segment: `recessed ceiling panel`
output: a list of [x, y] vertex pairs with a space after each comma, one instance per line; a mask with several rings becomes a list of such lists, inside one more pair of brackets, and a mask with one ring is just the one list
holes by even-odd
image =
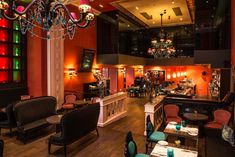
[[[190, 14], [187, 2], [186, 0], [174, 0], [174, 4], [172, 2], [173, 0], [120, 0], [122, 1], [113, 2], [113, 5], [122, 11], [125, 10], [125, 12], [129, 12], [126, 14], [132, 15], [136, 18], [144, 23], [149, 27], [159, 27], [161, 23], [161, 18], [160, 14], [165, 12], [163, 11], [166, 10], [166, 14], [163, 15], [163, 26], [171, 26], [182, 25], [191, 24], [193, 23]], [[152, 18], [146, 18], [146, 16], [143, 16], [143, 12], [144, 13], [150, 17]]]

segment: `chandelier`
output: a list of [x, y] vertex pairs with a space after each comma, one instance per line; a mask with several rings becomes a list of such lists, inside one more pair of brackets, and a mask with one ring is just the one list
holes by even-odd
[[169, 34], [165, 32], [164, 31], [162, 27], [162, 18], [165, 13], [166, 15], [166, 11], [164, 11], [164, 14], [162, 13], [160, 14], [161, 18], [161, 30], [159, 34], [159, 41], [157, 41], [157, 38], [153, 38], [151, 41], [151, 48], [148, 49], [148, 53], [154, 56], [154, 58], [167, 58], [174, 57], [176, 52], [176, 51], [173, 44], [173, 34]]
[[[5, 18], [12, 21], [17, 20], [19, 21], [20, 29], [23, 35], [28, 31], [32, 34], [31, 30], [35, 27], [41, 28], [44, 31], [49, 31], [52, 25], [57, 26], [61, 26], [61, 29], [56, 29], [64, 32], [63, 39], [67, 34], [71, 40], [73, 38], [77, 27], [80, 28], [86, 28], [94, 18], [94, 14], [91, 11], [91, 6], [88, 5], [89, 1], [87, 0], [80, 0], [79, 11], [79, 19], [75, 12], [70, 12], [64, 3], [60, 0], [33, 0], [28, 4], [22, 5], [23, 3], [19, 0], [10, 0], [7, 2], [3, 0], [0, 0], [0, 7], [1, 15]], [[50, 36], [48, 34], [47, 39], [50, 39]]]

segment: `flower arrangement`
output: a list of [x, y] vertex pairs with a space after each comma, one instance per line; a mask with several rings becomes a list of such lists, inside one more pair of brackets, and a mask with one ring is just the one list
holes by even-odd
[[159, 73], [155, 71], [147, 71], [149, 72], [145, 73], [144, 77], [146, 89], [147, 94], [148, 98], [148, 101], [152, 103], [154, 92], [155, 94], [155, 87], [157, 83], [157, 82], [159, 79]]
[[104, 96], [105, 82], [104, 84], [105, 81], [104, 76], [100, 73], [102, 72], [97, 72], [97, 71], [93, 73], [94, 78], [95, 77], [97, 84], [97, 86], [99, 90], [99, 97], [101, 98], [105, 97]]

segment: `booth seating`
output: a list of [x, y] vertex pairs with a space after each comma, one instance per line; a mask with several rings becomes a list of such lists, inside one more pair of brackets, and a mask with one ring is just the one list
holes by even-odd
[[12, 103], [10, 104], [0, 112], [0, 131], [1, 133], [1, 128], [9, 128], [10, 132], [11, 136], [12, 134], [12, 128], [15, 128], [16, 127], [16, 123], [15, 118], [13, 111], [13, 107], [15, 103]]
[[178, 116], [179, 112], [179, 107], [177, 105], [173, 104], [166, 104], [168, 105], [164, 105], [165, 121], [166, 124], [172, 121], [174, 121], [178, 123], [179, 124], [180, 124], [182, 119]]
[[89, 133], [94, 130], [96, 130], [98, 137], [99, 135], [97, 127], [97, 126], [100, 110], [100, 104], [98, 103], [94, 103], [96, 104], [91, 104], [84, 107], [78, 110], [76, 110], [69, 112], [62, 117], [60, 124], [61, 128], [61, 132], [54, 135], [49, 138], [48, 147], [48, 152], [50, 155], [51, 151], [51, 144], [62, 146], [64, 147], [64, 153], [65, 157], [67, 156], [66, 149], [67, 145], [68, 145], [76, 141]]
[[18, 136], [17, 138], [21, 140], [25, 143], [26, 143], [27, 135], [28, 135], [33, 131], [35, 131], [41, 128], [48, 126], [49, 124], [46, 120], [47, 116], [48, 117], [56, 114], [56, 98], [55, 98], [51, 96], [44, 96], [46, 97], [41, 97], [35, 98], [28, 100], [22, 101], [15, 104], [14, 109], [17, 127]]

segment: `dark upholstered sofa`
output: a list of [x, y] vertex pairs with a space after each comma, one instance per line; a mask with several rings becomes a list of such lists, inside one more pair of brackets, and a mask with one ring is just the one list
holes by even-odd
[[12, 133], [12, 128], [15, 128], [16, 127], [16, 123], [15, 118], [13, 111], [13, 107], [15, 103], [12, 103], [8, 105], [5, 109], [5, 111], [1, 111], [0, 114], [0, 131], [1, 133], [1, 128], [9, 128], [10, 130], [11, 135]]
[[25, 144], [27, 137], [27, 135], [31, 132], [47, 126], [49, 125], [46, 119], [48, 117], [56, 114], [56, 103], [57, 103], [55, 98], [51, 96], [44, 96], [46, 97], [42, 97], [34, 98], [32, 99], [19, 102], [14, 105], [14, 111], [16, 120], [18, 135], [18, 139], [22, 140]]
[[98, 136], [99, 134], [97, 128], [98, 116], [99, 118], [100, 107], [99, 103], [94, 103], [96, 104], [91, 104], [82, 108], [78, 110], [75, 110], [66, 114], [62, 117], [60, 125], [61, 127], [61, 132], [54, 135], [49, 138], [48, 147], [48, 152], [50, 155], [51, 144], [59, 145], [60, 146], [64, 146], [64, 153], [66, 157], [66, 147], [67, 145], [72, 143], [91, 132], [91, 131], [96, 130]]

